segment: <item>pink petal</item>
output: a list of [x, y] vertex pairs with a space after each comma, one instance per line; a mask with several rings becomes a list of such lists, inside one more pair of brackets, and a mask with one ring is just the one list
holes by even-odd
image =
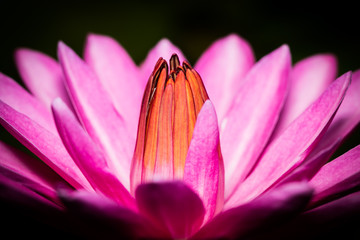
[[185, 59], [185, 58], [183, 54], [179, 48], [174, 45], [167, 39], [163, 39], [158, 42], [154, 48], [150, 50], [147, 56], [143, 62], [140, 67], [141, 72], [141, 76], [143, 83], [144, 88], [146, 84], [146, 83], [150, 76], [154, 68], [157, 61], [160, 57], [164, 58], [167, 61], [169, 61], [172, 54], [177, 54], [181, 64]]
[[21, 185], [21, 187], [24, 187], [31, 191], [33, 191], [35, 196], [39, 195], [38, 197], [42, 199], [43, 198], [57, 205], [61, 206], [57, 198], [56, 192], [55, 192], [54, 188], [44, 185], [40, 182], [34, 180], [17, 172], [12, 169], [10, 169], [1, 165], [0, 166], [0, 175], [7, 178], [9, 180]]
[[22, 113], [18, 112], [0, 100], [0, 124], [24, 145], [42, 160], [46, 164], [75, 188], [80, 188], [84, 187], [87, 189], [92, 189], [88, 182], [73, 161], [62, 144], [60, 138], [47, 130]]
[[187, 155], [184, 173], [184, 182], [194, 190], [199, 196], [204, 204], [206, 212], [204, 219], [204, 222], [206, 222], [223, 209], [222, 208], [224, 199], [224, 170], [222, 158], [219, 154], [219, 136], [217, 118], [214, 108], [210, 101], [206, 101], [198, 115], [191, 142]]
[[258, 234], [272, 226], [277, 226], [287, 221], [292, 217], [299, 213], [306, 206], [312, 195], [312, 190], [307, 183], [291, 183], [270, 191], [248, 203], [238, 207], [229, 210], [218, 215], [208, 224], [203, 227], [192, 239], [240, 239], [251, 236], [251, 234]]
[[136, 191], [136, 198], [138, 206], [141, 212], [155, 224], [169, 233], [171, 238], [177, 239], [188, 237], [198, 230], [202, 223], [205, 211], [201, 199], [189, 188], [181, 182], [165, 182], [161, 183], [152, 183], [139, 185]]
[[106, 196], [129, 208], [134, 208], [135, 204], [134, 200], [118, 179], [109, 171], [104, 154], [102, 152], [90, 138], [78, 122], [76, 118], [61, 99], [57, 98], [53, 103], [52, 108], [57, 128], [65, 146], [72, 157], [78, 166], [95, 190], [102, 192]]
[[240, 186], [227, 204], [227, 207], [235, 206], [248, 201], [256, 197], [274, 184], [304, 161], [326, 130], [337, 110], [345, 94], [350, 82], [350, 71], [339, 78], [311, 105], [274, 141], [268, 146], [258, 164], [251, 174]]
[[323, 166], [317, 174], [311, 179], [310, 184], [314, 187], [315, 191], [315, 196], [312, 201], [312, 205], [316, 205], [323, 202], [328, 201], [335, 197], [338, 197], [347, 193], [360, 185], [360, 145], [357, 146], [336, 159]]
[[328, 54], [324, 54], [320, 55], [316, 55], [305, 59], [297, 63], [294, 67], [290, 75], [291, 82], [287, 99], [285, 104], [274, 135], [277, 136], [313, 102], [317, 99], [336, 78], [337, 70], [337, 62], [335, 56]]
[[210, 98], [214, 104], [215, 108], [217, 111], [219, 121], [220, 123], [223, 119], [234, 98], [238, 95], [238, 92], [246, 74], [254, 64], [255, 58], [250, 45], [246, 41], [235, 34], [232, 34], [215, 42], [205, 51], [196, 63], [195, 68], [199, 73], [203, 80]]
[[318, 229], [318, 231], [324, 230], [331, 226], [345, 226], [342, 224], [356, 224], [356, 229], [358, 234], [358, 219], [360, 212], [360, 192], [356, 192], [346, 196], [313, 209], [303, 214], [303, 218], [306, 222], [311, 223], [317, 227], [322, 224], [322, 228]]
[[44, 103], [49, 109], [52, 102], [56, 97], [60, 97], [68, 104], [70, 104], [70, 100], [68, 96], [67, 92], [65, 88], [62, 70], [59, 65], [55, 60], [48, 56], [42, 53], [33, 50], [27, 49], [20, 49], [16, 51], [15, 56], [16, 63], [20, 74], [24, 82], [30, 91], [33, 95]]
[[52, 201], [43, 196], [41, 191], [37, 192], [39, 189], [32, 189], [24, 183], [29, 183], [32, 181], [26, 181], [29, 179], [23, 178], [19, 175], [19, 179], [12, 178], [12, 176], [5, 176], [1, 170], [0, 179], [0, 188], [1, 192], [0, 196], [1, 202], [5, 200], [7, 202], [11, 204], [19, 205], [23, 207], [25, 206], [39, 213], [41, 212], [42, 214], [48, 211], [52, 211], [51, 212], [59, 210], [63, 208]]
[[65, 76], [67, 86], [76, 111], [82, 124], [93, 140], [104, 152], [107, 156], [107, 162], [110, 169], [120, 180], [126, 188], [129, 188], [129, 178], [131, 157], [134, 145], [134, 139], [130, 139], [127, 134], [127, 129], [125, 128], [124, 121], [116, 110], [110, 98], [107, 93], [103, 88], [99, 80], [93, 71], [67, 46], [60, 41], [58, 48], [58, 54]]
[[225, 162], [225, 180], [226, 188], [225, 199], [232, 195], [237, 187], [249, 173], [261, 153], [267, 142], [278, 119], [285, 97], [287, 90], [288, 75], [291, 65], [291, 59], [288, 46], [284, 45], [263, 58], [251, 69], [238, 92], [238, 96], [231, 107], [222, 125], [221, 137], [222, 151]]
[[131, 134], [135, 137], [137, 130], [137, 124], [139, 117], [139, 113], [144, 85], [140, 77], [140, 73], [137, 67], [128, 54], [114, 39], [106, 36], [90, 34], [87, 39], [84, 56], [86, 61], [93, 69], [107, 92], [110, 96], [117, 110], [123, 118]]
[[305, 179], [310, 180], [329, 159], [345, 138], [359, 123], [360, 119], [360, 71], [356, 71], [352, 76], [352, 80], [341, 105], [329, 127], [317, 146], [302, 164], [293, 172], [287, 176], [285, 181], [292, 181], [295, 179]]
[[319, 144], [309, 158], [326, 148], [332, 147], [333, 153], [341, 143], [351, 132], [359, 123], [360, 121], [360, 70], [353, 73], [351, 83], [347, 91], [343, 101], [332, 122], [324, 136], [321, 140]]
[[32, 181], [44, 188], [48, 189], [50, 191], [54, 192], [55, 187], [59, 184], [66, 185], [66, 182], [47, 166], [39, 160], [25, 154], [1, 142], [0, 143], [0, 153], [1, 151], [0, 160], [0, 168], [5, 169], [16, 174], [23, 176], [23, 177]]
[[0, 93], [0, 100], [8, 105], [18, 112], [25, 115], [43, 127], [55, 134], [56, 134], [56, 128], [53, 122], [50, 112], [42, 102], [32, 96], [26, 91], [17, 83], [12, 79], [0, 73], [0, 86], [1, 84]]
[[69, 212], [73, 217], [78, 218], [81, 223], [85, 225], [84, 229], [76, 229], [79, 231], [90, 239], [114, 239], [115, 237], [118, 239], [133, 239], [158, 238], [161, 236], [159, 230], [153, 227], [150, 222], [146, 221], [142, 216], [126, 208], [123, 208], [113, 201], [101, 195], [84, 191], [70, 191], [61, 189], [59, 192], [59, 196], [67, 208]]
[[316, 208], [302, 214], [292, 221], [291, 221], [280, 228], [272, 235], [267, 235], [268, 239], [330, 239], [358, 239], [359, 233], [360, 196], [360, 192], [356, 192], [339, 199], [335, 200]]

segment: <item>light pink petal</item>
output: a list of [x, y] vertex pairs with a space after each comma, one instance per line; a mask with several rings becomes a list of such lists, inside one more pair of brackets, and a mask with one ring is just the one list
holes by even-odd
[[138, 206], [142, 213], [158, 226], [167, 231], [171, 238], [176, 239], [185, 238], [191, 236], [194, 232], [198, 230], [202, 223], [205, 211], [201, 199], [189, 188], [181, 182], [164, 182], [162, 183], [152, 183], [139, 185], [135, 193]]
[[18, 112], [25, 115], [43, 127], [55, 134], [56, 134], [56, 128], [53, 122], [52, 117], [50, 111], [46, 107], [46, 105], [41, 102], [37, 99], [32, 96], [17, 83], [12, 79], [0, 73], [0, 100], [8, 105]]
[[203, 80], [210, 98], [214, 104], [218, 117], [220, 124], [232, 102], [237, 95], [246, 74], [254, 64], [255, 58], [250, 45], [242, 38], [235, 34], [232, 34], [213, 43], [202, 55], [197, 62], [195, 66], [196, 71], [198, 71]]
[[194, 130], [193, 135], [186, 158], [184, 174], [184, 182], [194, 190], [201, 198], [205, 207], [206, 212], [204, 222], [206, 222], [214, 216], [214, 214], [219, 213], [222, 209], [224, 198], [224, 170], [222, 158], [220, 153], [219, 136], [217, 118], [214, 108], [210, 101], [206, 101], [203, 106], [198, 116]]
[[324, 136], [321, 140], [319, 144], [314, 151], [310, 156], [310, 158], [314, 155], [326, 148], [332, 147], [333, 153], [341, 143], [355, 127], [359, 125], [360, 119], [360, 70], [353, 73], [351, 83], [347, 91], [344, 99], [332, 122]]
[[331, 156], [333, 153], [333, 147], [331, 146], [327, 148], [326, 148], [319, 152], [315, 155], [310, 154], [311, 158], [310, 159], [308, 158], [301, 163], [296, 169], [285, 176], [276, 183], [276, 185], [297, 181], [309, 181], [319, 170], [324, 164]]
[[68, 104], [70, 104], [70, 100], [68, 96], [67, 92], [65, 88], [63, 74], [60, 66], [55, 60], [48, 56], [40, 52], [28, 49], [20, 49], [16, 51], [15, 56], [16, 63], [20, 74], [24, 82], [30, 91], [33, 95], [44, 103], [49, 109], [52, 102], [56, 97], [60, 97]]
[[328, 54], [322, 54], [320, 55], [316, 55], [305, 59], [297, 63], [294, 67], [290, 75], [291, 84], [290, 85], [286, 103], [285, 104], [275, 132], [273, 137], [277, 136], [295, 119], [313, 102], [317, 99], [336, 78], [337, 70], [337, 62], [335, 56]]
[[26, 153], [21, 152], [16, 149], [5, 144], [0, 141], [0, 153], [1, 151], [0, 160], [0, 168], [6, 169], [8, 171], [22, 176], [25, 178], [29, 179], [42, 187], [54, 192], [55, 187], [59, 184], [66, 185], [66, 182], [47, 166], [39, 160], [25, 154]]
[[288, 76], [291, 66], [291, 58], [288, 46], [284, 45], [263, 58], [251, 69], [238, 92], [235, 100], [224, 120], [221, 133], [221, 142], [222, 152], [225, 163], [225, 187], [225, 198], [230, 197], [238, 186], [249, 173], [262, 151], [271, 135], [273, 129], [278, 119], [287, 91]]
[[311, 179], [310, 184], [314, 187], [315, 191], [315, 195], [312, 201], [312, 205], [316, 205], [330, 200], [335, 197], [338, 197], [347, 193], [357, 188], [360, 184], [360, 144], [358, 146], [352, 149], [341, 156], [323, 166], [317, 174]]
[[129, 178], [131, 157], [134, 146], [134, 139], [130, 139], [123, 120], [115, 108], [110, 98], [97, 77], [90, 67], [77, 56], [76, 53], [60, 41], [58, 48], [59, 59], [64, 72], [67, 86], [73, 103], [79, 118], [82, 124], [93, 140], [104, 152], [107, 156], [107, 160], [109, 168], [124, 185], [127, 188], [129, 188]]
[[123, 118], [132, 136], [136, 137], [137, 127], [139, 116], [141, 101], [144, 88], [144, 81], [141, 81], [139, 69], [125, 50], [120, 44], [110, 37], [100, 35], [90, 34], [87, 39], [84, 55], [85, 60], [94, 70], [105, 89], [110, 96], [117, 110]]
[[80, 190], [81, 191], [72, 191], [60, 189], [59, 192], [59, 196], [67, 208], [68, 212], [76, 219], [86, 226], [84, 229], [75, 229], [83, 235], [84, 234], [87, 238], [94, 239], [142, 239], [149, 238], [158, 239], [161, 237], [159, 230], [153, 227], [150, 222], [146, 221], [142, 216], [126, 208], [120, 206], [115, 202], [101, 195]]
[[0, 100], [0, 124], [14, 136], [19, 141], [42, 160], [46, 164], [75, 188], [81, 188], [92, 189], [91, 187], [81, 172], [70, 157], [63, 145], [60, 138], [47, 130], [23, 114], [15, 110]]
[[302, 164], [293, 172], [287, 176], [285, 181], [292, 181], [295, 179], [305, 179], [310, 180], [329, 159], [341, 143], [354, 128], [359, 124], [360, 118], [360, 71], [356, 71], [352, 76], [352, 80], [341, 105], [329, 127], [317, 146], [315, 148]]
[[215, 217], [211, 222], [203, 227], [192, 239], [240, 239], [251, 236], [253, 234], [258, 234], [271, 227], [277, 226], [287, 221], [303, 210], [310, 199], [313, 191], [308, 184], [299, 182], [301, 183], [291, 183], [270, 191], [248, 203], [224, 212]]
[[154, 48], [150, 50], [147, 56], [143, 62], [140, 67], [142, 82], [142, 83], [145, 88], [146, 83], [154, 69], [156, 63], [160, 57], [161, 57], [167, 61], [169, 61], [172, 54], [177, 54], [181, 63], [185, 60], [186, 60], [183, 54], [179, 48], [174, 45], [167, 39], [163, 39], [158, 42]]
[[311, 105], [276, 139], [268, 147], [265, 151], [256, 167], [249, 177], [241, 184], [227, 204], [227, 207], [235, 206], [248, 201], [256, 197], [282, 178], [304, 161], [326, 130], [337, 110], [340, 104], [343, 99], [350, 82], [351, 73], [348, 72], [333, 82], [325, 92]]
[[98, 148], [78, 122], [76, 118], [62, 100], [58, 98], [53, 103], [52, 108], [57, 128], [65, 146], [72, 157], [78, 166], [95, 190], [102, 192], [106, 196], [125, 206], [125, 207], [134, 208], [135, 202], [130, 194], [116, 177], [109, 171], [105, 157], [101, 150]]

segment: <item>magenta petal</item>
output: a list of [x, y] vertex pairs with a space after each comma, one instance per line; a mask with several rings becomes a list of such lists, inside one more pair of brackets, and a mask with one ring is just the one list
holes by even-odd
[[249, 177], [244, 181], [227, 204], [227, 207], [235, 206], [248, 201], [256, 197], [274, 184], [304, 161], [324, 133], [330, 123], [343, 99], [350, 82], [351, 73], [346, 73], [338, 79], [311, 105], [276, 139], [268, 146], [256, 167]]
[[66, 185], [66, 182], [47, 166], [42, 162], [15, 149], [1, 142], [0, 143], [0, 153], [1, 151], [0, 160], [0, 164], [1, 172], [6, 171], [10, 174], [22, 176], [32, 182], [31, 184], [36, 184], [47, 191], [47, 192], [51, 192], [52, 196], [55, 192], [55, 187], [59, 184]]
[[32, 94], [42, 101], [49, 109], [52, 102], [56, 97], [60, 97], [68, 104], [70, 104], [70, 100], [66, 91], [64, 83], [64, 79], [62, 71], [60, 66], [55, 60], [48, 56], [42, 53], [33, 50], [27, 49], [20, 49], [16, 51], [15, 56], [16, 63], [20, 74], [24, 82]]
[[61, 205], [58, 200], [57, 197], [55, 190], [52, 188], [21, 174], [13, 170], [0, 165], [0, 175], [7, 178], [8, 179], [13, 182], [19, 184], [23, 187], [28, 189], [29, 190], [34, 192], [34, 196], [40, 195], [38, 197], [42, 199], [43, 198], [55, 204], [60, 205]]
[[215, 217], [212, 221], [203, 227], [192, 239], [240, 239], [251, 234], [259, 234], [263, 230], [272, 226], [276, 226], [285, 222], [303, 210], [310, 199], [313, 191], [308, 184], [299, 182], [301, 183], [291, 183], [270, 191], [248, 203], [224, 212]]
[[182, 62], [186, 59], [185, 58], [183, 54], [179, 48], [174, 45], [167, 39], [162, 39], [157, 43], [155, 47], [150, 50], [147, 56], [143, 62], [140, 67], [142, 80], [143, 82], [143, 86], [145, 86], [148, 79], [151, 74], [158, 59], [161, 57], [167, 61], [169, 61], [172, 54], [177, 54], [181, 63]]
[[55, 125], [54, 125], [50, 111], [46, 107], [46, 105], [41, 102], [37, 99], [32, 96], [17, 83], [12, 79], [0, 73], [0, 86], [1, 84], [0, 93], [0, 100], [2, 101], [18, 112], [23, 114], [30, 118], [34, 121], [55, 134], [57, 134]]
[[210, 98], [214, 104], [220, 124], [223, 119], [235, 96], [238, 96], [238, 91], [244, 79], [244, 77], [253, 65], [255, 60], [251, 47], [245, 40], [234, 34], [232, 34], [215, 42], [204, 52], [196, 63], [195, 68], [199, 73], [203, 80]]
[[140, 215], [126, 208], [120, 206], [113, 201], [101, 195], [84, 191], [71, 191], [60, 189], [59, 192], [59, 196], [67, 208], [68, 212], [73, 216], [73, 220], [78, 220], [77, 224], [84, 229], [79, 228], [77, 229], [83, 235], [83, 234], [91, 239], [139, 239], [151, 238], [156, 239], [160, 239], [161, 233]]
[[136, 199], [140, 211], [154, 223], [158, 226], [167, 231], [171, 238], [177, 239], [181, 238], [185, 238], [190, 236], [199, 229], [203, 221], [204, 213], [205, 215], [204, 207], [200, 198], [189, 188], [181, 182], [166, 182], [162, 183], [152, 183], [139, 185], [136, 191]]
[[280, 133], [297, 117], [313, 102], [317, 99], [336, 78], [337, 70], [337, 62], [335, 56], [328, 54], [323, 54], [321, 55], [316, 55], [305, 59], [297, 63], [294, 67], [290, 75], [291, 82], [286, 102], [282, 111], [281, 117], [277, 126], [275, 134], [276, 136]]
[[310, 184], [314, 187], [315, 191], [315, 195], [312, 201], [312, 205], [316, 205], [330, 200], [334, 198], [338, 197], [352, 191], [358, 187], [360, 183], [360, 144], [354, 148], [332, 161], [323, 166], [317, 174], [311, 179]]
[[25, 146], [42, 160], [46, 164], [75, 188], [81, 188], [92, 189], [88, 182], [71, 158], [64, 147], [58, 135], [55, 135], [44, 128], [25, 115], [18, 112], [0, 100], [0, 124], [4, 126], [7, 130]]
[[[15, 176], [5, 176], [3, 170], [0, 166], [1, 175], [0, 173], [0, 200], [5, 201], [10, 204], [18, 204], [23, 207], [28, 207], [34, 211], [43, 213], [47, 211], [58, 211], [63, 208], [51, 200], [46, 197], [48, 190], [47, 192], [43, 192], [44, 189], [39, 188], [39, 186], [35, 186], [34, 182], [19, 175]], [[45, 193], [45, 196], [41, 195]]]
[[131, 158], [135, 139], [129, 138], [123, 119], [116, 110], [110, 98], [97, 77], [90, 67], [77, 56], [76, 53], [63, 43], [59, 42], [58, 53], [64, 72], [67, 86], [73, 103], [79, 118], [84, 127], [96, 144], [103, 150], [106, 155], [109, 168], [124, 185], [127, 188], [129, 188], [129, 178]]
[[78, 122], [76, 118], [61, 99], [56, 99], [53, 103], [52, 107], [55, 121], [60, 135], [66, 148], [78, 166], [95, 190], [98, 190], [108, 197], [129, 208], [134, 208], [135, 202], [130, 194], [116, 177], [109, 171], [105, 157], [101, 150], [97, 147]]
[[144, 87], [144, 81], [141, 81], [139, 69], [125, 50], [113, 39], [109, 37], [100, 35], [90, 34], [87, 39], [84, 55], [86, 61], [94, 70], [105, 89], [110, 96], [117, 110], [123, 118], [131, 134], [135, 137], [137, 130], [137, 122], [139, 118], [139, 111]]
[[288, 76], [291, 66], [291, 58], [288, 46], [284, 45], [263, 58], [253, 67], [247, 75], [240, 89], [237, 93], [238, 95], [226, 116], [222, 125], [221, 136], [221, 142], [222, 152], [225, 163], [225, 182], [226, 188], [225, 199], [232, 195], [237, 187], [249, 173], [256, 162], [271, 135], [273, 129], [278, 119], [287, 91]]
[[359, 235], [360, 196], [360, 192], [356, 192], [339, 199], [335, 200], [301, 214], [296, 218], [283, 226], [270, 236], [268, 235], [268, 239], [297, 239], [301, 240], [306, 239], [358, 239]]
[[208, 99], [204, 104], [198, 116], [189, 148], [185, 164], [184, 177], [184, 182], [189, 186], [200, 196], [205, 207], [206, 212], [204, 222], [206, 222], [223, 209], [222, 208], [224, 199], [224, 170], [222, 158], [219, 154], [219, 136], [217, 118], [214, 107]]

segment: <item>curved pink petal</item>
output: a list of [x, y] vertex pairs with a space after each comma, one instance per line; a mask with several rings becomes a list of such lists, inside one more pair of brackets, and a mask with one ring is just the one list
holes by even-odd
[[[319, 170], [329, 158], [330, 158], [333, 153], [333, 146], [331, 146], [326, 148], [314, 155], [310, 154], [311, 158], [310, 159], [308, 158], [301, 163], [298, 167], [278, 181], [274, 186], [291, 182], [298, 181], [309, 181]], [[336, 146], [339, 143], [337, 142]]]
[[314, 150], [310, 157], [316, 154], [320, 151], [325, 148], [332, 147], [333, 151], [334, 152], [340, 144], [351, 132], [358, 125], [360, 121], [360, 69], [352, 74], [352, 78], [351, 83], [347, 91], [343, 101], [340, 106], [333, 120], [324, 136], [321, 140], [319, 144]]
[[311, 187], [305, 183], [300, 182], [298, 183], [291, 183], [270, 191], [248, 203], [224, 212], [215, 217], [211, 222], [203, 227], [192, 239], [240, 239], [251, 236], [251, 234], [258, 234], [272, 226], [277, 226], [287, 221], [303, 210], [310, 199], [313, 191]]
[[48, 130], [55, 134], [57, 134], [55, 125], [54, 125], [51, 114], [44, 104], [37, 99], [32, 96], [17, 83], [12, 79], [0, 73], [0, 86], [1, 84], [0, 93], [0, 100], [4, 102], [18, 112], [23, 114], [30, 118], [37, 123]]
[[340, 104], [343, 99], [350, 82], [351, 74], [352, 73], [348, 72], [333, 82], [325, 92], [311, 105], [276, 139], [268, 147], [264, 152], [256, 167], [249, 177], [241, 184], [227, 204], [227, 207], [232, 207], [250, 200], [256, 197], [282, 178], [300, 164], [301, 164], [315, 146], [328, 127]]
[[284, 45], [263, 58], [251, 69], [238, 92], [238, 95], [226, 116], [222, 126], [221, 137], [221, 143], [222, 151], [225, 163], [225, 182], [226, 186], [225, 199], [232, 195], [237, 187], [250, 172], [257, 160], [271, 135], [273, 129], [278, 119], [287, 91], [288, 76], [291, 66], [291, 59], [288, 46]]
[[62, 201], [73, 218], [78, 219], [84, 229], [75, 229], [78, 231], [84, 231], [80, 235], [84, 235], [92, 239], [96, 238], [99, 239], [143, 239], [148, 238], [159, 239], [161, 232], [152, 226], [150, 222], [140, 215], [126, 208], [120, 206], [113, 201], [101, 195], [80, 190], [81, 191], [71, 191], [60, 189], [59, 192], [59, 196]]
[[237, 95], [246, 74], [254, 64], [255, 58], [250, 45], [246, 41], [235, 34], [232, 34], [228, 36], [216, 41], [201, 55], [195, 66], [196, 71], [198, 71], [203, 80], [210, 98], [214, 104], [218, 117], [220, 124], [232, 102]]
[[331, 200], [333, 198], [338, 197], [345, 194], [349, 191], [355, 190], [353, 189], [360, 185], [360, 145], [354, 148], [332, 161], [323, 166], [315, 176], [311, 179], [310, 184], [314, 187], [315, 191], [315, 195], [312, 201], [312, 205], [317, 205], [320, 203]]
[[156, 45], [155, 47], [151, 49], [143, 62], [140, 66], [141, 76], [143, 83], [144, 88], [146, 84], [146, 83], [150, 76], [159, 58], [161, 57], [167, 61], [169, 61], [169, 60], [174, 53], [178, 55], [180, 62], [184, 62], [185, 58], [183, 54], [179, 48], [172, 44], [169, 40], [165, 38], [166, 39], [161, 39]]
[[66, 91], [64, 83], [64, 79], [62, 71], [59, 65], [55, 60], [48, 56], [40, 52], [28, 49], [18, 49], [15, 53], [15, 58], [18, 69], [21, 76], [24, 82], [30, 91], [33, 95], [44, 103], [50, 109], [51, 102], [57, 97], [61, 97], [70, 107], [70, 100]]
[[83, 173], [95, 190], [98, 190], [108, 197], [127, 207], [131, 208], [135, 208], [135, 202], [130, 194], [116, 177], [109, 171], [105, 157], [101, 151], [90, 138], [70, 110], [61, 99], [56, 99], [53, 103], [52, 108], [55, 121], [57, 128], [65, 146], [77, 165]]
[[1, 151], [0, 160], [0, 168], [2, 168], [15, 173], [24, 177], [36, 183], [49, 190], [54, 192], [55, 187], [59, 184], [66, 185], [66, 182], [62, 178], [42, 162], [20, 151], [1, 142], [0, 143], [0, 153]]
[[135, 193], [138, 206], [141, 212], [155, 224], [169, 233], [169, 237], [176, 239], [189, 237], [190, 236], [199, 229], [202, 223], [205, 212], [201, 199], [189, 188], [181, 182], [164, 182], [162, 183], [152, 183], [139, 185]]
[[34, 195], [39, 195], [39, 197], [43, 198], [57, 205], [61, 206], [61, 203], [58, 201], [55, 189], [45, 185], [40, 182], [39, 182], [21, 174], [15, 171], [4, 166], [0, 165], [0, 175], [7, 178], [7, 179], [21, 185], [21, 186], [26, 188], [29, 190], [34, 192]]
[[89, 190], [92, 189], [88, 182], [70, 157], [63, 145], [60, 138], [47, 130], [22, 113], [18, 112], [0, 100], [0, 124], [25, 146], [42, 160], [46, 164], [75, 188], [80, 188], [84, 187]]
[[340, 106], [332, 122], [317, 146], [299, 167], [293, 172], [286, 177], [285, 181], [292, 181], [295, 179], [305, 179], [310, 180], [329, 159], [342, 142], [360, 122], [360, 71], [356, 71], [352, 76], [352, 81]]
[[184, 182], [196, 192], [202, 200], [204, 204], [206, 212], [204, 219], [205, 223], [214, 216], [214, 214], [219, 213], [222, 209], [224, 198], [224, 170], [222, 158], [219, 152], [220, 147], [217, 117], [213, 106], [210, 101], [206, 101], [198, 115], [192, 138], [186, 158], [184, 174]]
[[144, 87], [144, 81], [141, 81], [139, 69], [125, 50], [120, 44], [110, 37], [100, 35], [90, 34], [87, 38], [84, 54], [84, 57], [89, 66], [93, 68], [99, 79], [111, 98], [117, 110], [123, 118], [132, 136], [135, 137], [137, 130], [137, 122], [139, 118], [139, 111]]
[[357, 239], [359, 235], [359, 225], [360, 203], [360, 192], [355, 192], [339, 199], [335, 200], [303, 213], [291, 221], [281, 227], [271, 235], [267, 235], [267, 239], [300, 239], [298, 240], [307, 239]]
[[294, 66], [290, 76], [291, 83], [289, 88], [289, 92], [287, 98], [274, 134], [274, 137], [280, 133], [295, 119], [313, 102], [317, 99], [336, 78], [337, 70], [337, 62], [335, 56], [328, 54], [321, 54], [309, 57], [299, 62]]
[[[62, 207], [51, 200], [42, 195], [44, 189], [37, 188], [33, 185], [30, 185], [34, 183], [25, 178], [20, 175], [17, 176], [19, 178], [14, 178], [15, 176], [7, 176], [3, 175], [4, 171], [1, 171], [0, 178], [0, 199], [7, 202], [11, 204], [16, 204], [28, 207], [36, 212], [40, 213], [45, 213], [48, 211], [58, 211], [62, 209]], [[29, 185], [25, 184], [29, 182]]]
[[107, 93], [103, 88], [99, 80], [93, 71], [64, 43], [60, 42], [58, 48], [58, 53], [61, 65], [64, 71], [67, 86], [73, 103], [80, 120], [86, 130], [97, 145], [103, 150], [106, 155], [109, 168], [120, 180], [126, 188], [129, 188], [129, 182], [130, 164], [134, 143], [134, 139], [129, 138], [123, 119], [116, 110], [110, 98]]

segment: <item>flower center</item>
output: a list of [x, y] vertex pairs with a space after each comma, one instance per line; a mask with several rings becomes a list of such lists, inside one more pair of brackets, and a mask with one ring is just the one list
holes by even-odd
[[132, 162], [131, 181], [132, 191], [140, 183], [157, 180], [165, 180], [182, 179], [183, 175], [186, 157], [192, 136], [197, 116], [203, 104], [208, 98], [207, 92], [199, 75], [191, 66], [188, 62], [184, 61], [181, 67], [178, 56], [174, 54], [169, 61], [170, 71], [167, 62], [161, 58], [158, 60], [146, 86], [143, 97], [140, 115], [136, 145]]

